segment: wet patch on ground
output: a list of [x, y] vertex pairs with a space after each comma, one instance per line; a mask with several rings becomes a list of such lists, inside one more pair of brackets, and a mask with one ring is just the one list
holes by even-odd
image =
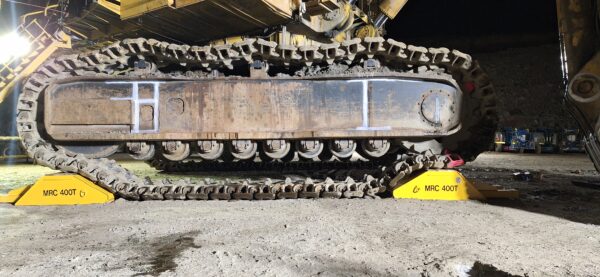
[[161, 237], [146, 245], [149, 246], [141, 251], [148, 251], [141, 254], [146, 256], [146, 253], [152, 253], [144, 263], [145, 267], [149, 267], [148, 269], [134, 276], [145, 276], [149, 275], [153, 276], [157, 276], [164, 272], [173, 271], [177, 268], [177, 264], [174, 260], [182, 254], [182, 252], [190, 248], [201, 248], [201, 246], [194, 243], [194, 238], [200, 233], [197, 231], [191, 231], [193, 232], [188, 232]]
[[467, 274], [472, 277], [522, 277], [519, 275], [514, 275], [500, 270], [494, 266], [492, 265], [482, 263], [478, 261], [476, 261], [471, 269]]

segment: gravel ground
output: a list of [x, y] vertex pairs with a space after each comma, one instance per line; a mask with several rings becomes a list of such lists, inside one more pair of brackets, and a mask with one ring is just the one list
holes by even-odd
[[[203, 276], [226, 275], [245, 275], [290, 276], [303, 275], [348, 276], [352, 275], [385, 276], [599, 276], [600, 270], [600, 190], [574, 186], [572, 180], [600, 180], [585, 155], [524, 155], [487, 153], [461, 171], [474, 180], [521, 190], [521, 199], [483, 203], [475, 201], [447, 202], [384, 199], [380, 200], [311, 200], [211, 202], [129, 202], [121, 200], [102, 206], [46, 207], [16, 207], [0, 204], [0, 276], [13, 275], [194, 275]], [[28, 182], [51, 171], [28, 165], [0, 166], [0, 179], [4, 189]], [[530, 182], [512, 180], [512, 173], [528, 169], [540, 178]], [[127, 162], [125, 166], [139, 173], [153, 172], [141, 163]]]

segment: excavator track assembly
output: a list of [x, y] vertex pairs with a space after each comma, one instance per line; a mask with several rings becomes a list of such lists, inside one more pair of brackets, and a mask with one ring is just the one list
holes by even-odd
[[[29, 68], [22, 73], [10, 63], [2, 68], [0, 87], [5, 96], [18, 81], [23, 80], [18, 100], [17, 127], [23, 146], [34, 162], [65, 173], [78, 174], [119, 197], [131, 200], [223, 200], [236, 199], [257, 200], [293, 198], [371, 198], [390, 195], [414, 173], [434, 169], [451, 168], [473, 159], [486, 149], [494, 134], [497, 121], [494, 90], [487, 76], [471, 56], [455, 50], [422, 47], [384, 38], [386, 22], [395, 18], [408, 1], [404, 0], [365, 1], [361, 0], [259, 0], [225, 1], [221, 0], [153, 1], [122, 0], [79, 3], [59, 1], [43, 10], [23, 17], [23, 30], [28, 30], [28, 20], [44, 28], [27, 36], [42, 45], [20, 62]], [[263, 177], [240, 180], [187, 179], [155, 180], [135, 175], [110, 158], [114, 153], [125, 153], [163, 172], [240, 172], [265, 173]]]
[[[225, 67], [233, 61], [240, 62], [247, 67], [255, 64], [255, 60], [276, 64], [282, 59], [272, 54], [273, 48], [261, 53], [259, 40], [248, 40], [254, 51], [249, 55], [229, 56], [225, 59], [216, 59], [207, 64], [192, 50], [198, 48], [141, 39], [117, 41], [99, 50], [59, 56], [47, 62], [27, 80], [19, 97], [18, 130], [25, 147], [36, 163], [68, 173], [78, 173], [120, 197], [133, 200], [150, 200], [179, 199], [183, 200], [234, 199], [316, 198], [323, 197], [339, 198], [374, 197], [395, 186], [391, 181], [398, 182], [417, 170], [447, 167], [449, 160], [446, 156], [427, 150], [420, 153], [407, 151], [393, 158], [387, 157], [379, 159], [386, 162], [361, 179], [348, 178], [342, 181], [330, 179], [318, 180], [308, 178], [303, 180], [261, 181], [210, 181], [180, 180], [175, 182], [164, 180], [155, 181], [139, 178], [117, 164], [114, 160], [86, 157], [86, 153], [77, 153], [47, 138], [47, 134], [39, 132], [40, 99], [49, 99], [48, 92], [57, 87], [57, 80], [109, 80], [113, 82], [144, 83], [196, 80], [229, 80], [231, 76], [220, 77], [219, 73], [192, 72], [149, 70], [153, 64], [141, 69], [130, 65], [155, 60], [170, 61], [172, 66], [196, 62], [202, 66]], [[460, 77], [459, 82], [467, 86], [470, 97], [477, 100], [479, 106], [475, 108], [480, 116], [493, 120], [493, 90], [485, 74], [467, 55], [442, 49], [426, 49], [379, 38], [367, 38], [363, 40], [354, 40], [355, 47], [337, 48], [334, 53], [345, 53], [338, 56], [330, 67], [338, 66], [344, 69], [332, 74], [328, 67], [322, 68], [314, 65], [302, 67], [302, 71], [286, 76], [279, 76], [274, 78], [301, 80], [316, 76], [329, 79], [343, 78], [358, 73], [362, 76], [412, 76], [452, 80], [450, 73]], [[165, 167], [165, 155], [157, 154], [165, 148], [152, 155], [143, 154], [149, 159], [157, 157], [152, 163], [160, 169], [187, 167], [191, 161], [183, 162], [169, 161]], [[479, 150], [476, 143], [458, 140], [466, 156]], [[268, 168], [291, 162], [272, 161], [259, 163], [261, 167]], [[143, 143], [132, 141], [128, 144], [152, 144], [155, 148], [169, 143]], [[242, 53], [243, 48], [236, 49], [234, 45], [228, 45], [231, 52]], [[208, 161], [207, 168], [217, 168], [220, 164]], [[205, 166], [203, 162], [194, 162], [194, 166], [201, 169]], [[393, 64], [400, 64], [400, 70], [394, 71]], [[184, 154], [182, 160], [189, 158], [189, 149]], [[317, 162], [304, 162], [304, 168]], [[250, 77], [233, 77], [237, 79], [253, 79]], [[251, 168], [254, 162], [246, 162]], [[189, 143], [178, 141], [173, 144]]]

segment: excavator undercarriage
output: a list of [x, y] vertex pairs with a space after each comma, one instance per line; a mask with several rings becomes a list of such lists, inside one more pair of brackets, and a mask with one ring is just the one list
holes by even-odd
[[[64, 172], [78, 173], [122, 197], [130, 199], [253, 199], [339, 197], [375, 197], [397, 186], [414, 171], [430, 168], [443, 168], [457, 164], [450, 158], [458, 156], [470, 161], [488, 147], [497, 121], [493, 88], [486, 75], [469, 55], [443, 48], [417, 47], [381, 37], [384, 21], [394, 18], [406, 1], [377, 1], [378, 9], [369, 1], [205, 1], [100, 1], [90, 6], [78, 6], [80, 17], [64, 18], [64, 30], [79, 41], [72, 50], [59, 51], [41, 65], [23, 84], [18, 103], [18, 130], [26, 149], [36, 162]], [[294, 180], [200, 181], [196, 180], [160, 181], [139, 178], [107, 158], [117, 152], [125, 152], [162, 170], [269, 170], [275, 168], [309, 170], [314, 173], [340, 168], [351, 169], [347, 174]], [[171, 39], [160, 40], [176, 14], [195, 15], [199, 22], [211, 19], [209, 35], [197, 36], [183, 29], [171, 31]], [[204, 13], [212, 8], [216, 14], [224, 11], [236, 14], [236, 19], [269, 25], [267, 29], [257, 30], [251, 24], [211, 29], [223, 20]], [[87, 29], [103, 13], [124, 21], [121, 26], [109, 21], [108, 35]], [[160, 19], [163, 13], [164, 26], [138, 23]], [[217, 38], [245, 32], [241, 37]], [[367, 162], [350, 160], [357, 154]], [[134, 34], [150, 35], [146, 38], [131, 38]]]

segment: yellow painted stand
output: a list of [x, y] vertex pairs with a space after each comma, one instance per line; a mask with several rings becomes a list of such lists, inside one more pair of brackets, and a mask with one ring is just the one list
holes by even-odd
[[31, 186], [32, 185], [28, 185], [15, 189], [11, 190], [8, 194], [4, 195], [0, 195], [0, 203], [10, 203], [12, 204], [16, 202]]
[[114, 195], [108, 191], [96, 185], [92, 182], [81, 176], [68, 174], [59, 174], [55, 175], [48, 175], [38, 179], [34, 185], [25, 186], [11, 191], [5, 196], [0, 196], [0, 202], [5, 203], [11, 203], [17, 206], [31, 206], [54, 205], [73, 205], [100, 204], [109, 203], [114, 201]]
[[518, 191], [514, 190], [504, 190], [495, 186], [480, 184], [473, 184], [466, 179], [461, 173], [455, 170], [428, 170], [418, 175], [402, 185], [393, 190], [393, 194], [394, 198], [401, 199], [439, 200], [485, 200], [491, 198], [518, 198]]

